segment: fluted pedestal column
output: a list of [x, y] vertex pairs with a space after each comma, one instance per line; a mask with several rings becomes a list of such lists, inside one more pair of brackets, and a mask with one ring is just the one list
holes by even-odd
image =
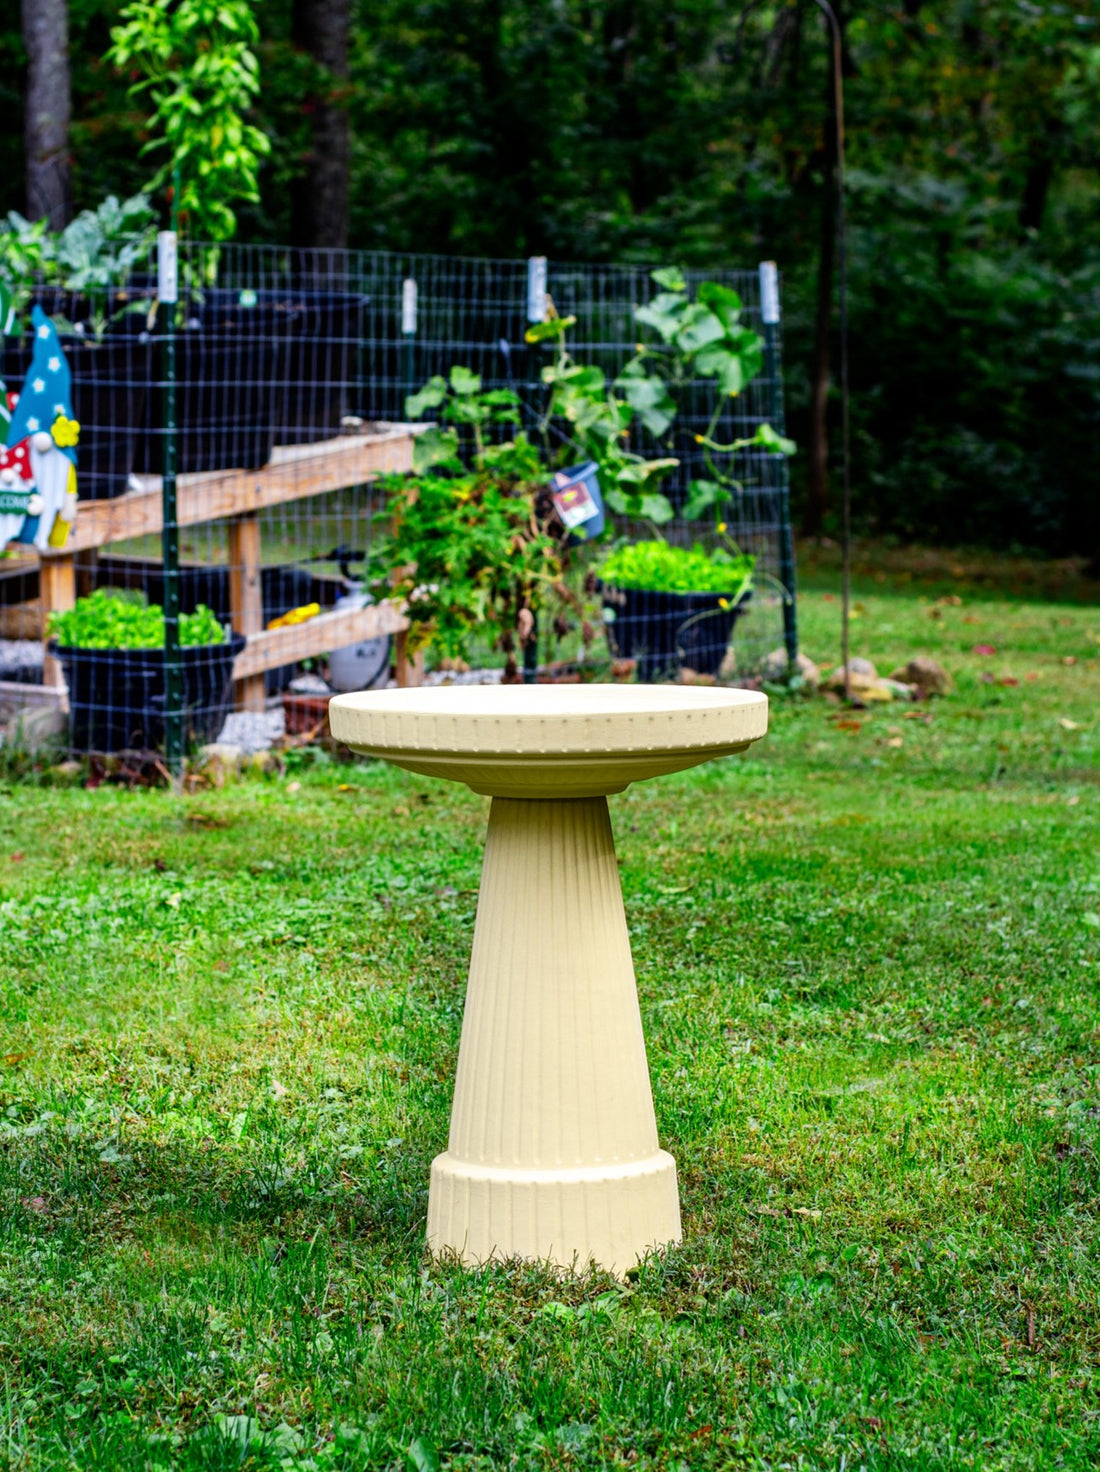
[[434, 1252], [454, 1251], [467, 1263], [516, 1256], [583, 1268], [590, 1262], [621, 1273], [650, 1248], [681, 1240], [675, 1162], [659, 1147], [641, 1021], [607, 803], [603, 796], [567, 800], [492, 800], [448, 1148], [432, 1165], [427, 1237]]

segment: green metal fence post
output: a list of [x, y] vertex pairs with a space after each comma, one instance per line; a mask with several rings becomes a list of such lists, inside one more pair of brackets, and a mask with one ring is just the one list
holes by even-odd
[[[780, 317], [778, 274], [775, 262], [760, 262], [759, 276], [768, 400], [768, 413], [772, 427], [781, 435], [785, 434], [785, 420], [783, 403], [779, 333]], [[778, 478], [778, 547], [779, 577], [785, 591], [783, 611], [785, 647], [790, 671], [794, 673], [798, 652], [798, 644], [795, 559], [790, 509], [789, 478], [786, 457], [780, 456], [775, 458]]]
[[162, 405], [163, 450], [162, 471], [162, 544], [165, 624], [166, 754], [169, 770], [175, 778], [182, 773], [183, 751], [183, 695], [179, 635], [179, 543], [176, 472], [177, 462], [175, 322], [178, 290], [177, 234], [171, 230], [158, 233], [158, 293], [161, 379], [163, 384]]

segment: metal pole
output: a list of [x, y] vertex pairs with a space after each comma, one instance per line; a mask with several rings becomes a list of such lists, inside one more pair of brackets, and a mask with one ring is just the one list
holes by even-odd
[[[851, 506], [848, 346], [847, 266], [844, 154], [843, 37], [839, 20], [829, 0], [813, 0], [825, 18], [830, 34], [833, 89], [837, 150], [836, 182], [837, 191], [838, 284], [841, 409], [842, 421], [842, 658], [845, 675], [845, 700], [851, 700], [849, 664], [851, 568]], [[747, 19], [761, 4], [763, 0], [750, 0], [739, 15], [737, 55], [740, 56], [741, 40]]]
[[183, 695], [179, 637], [179, 546], [176, 473], [177, 457], [175, 323], [178, 286], [177, 234], [171, 230], [158, 233], [158, 288], [161, 373], [163, 386], [162, 537], [165, 637], [165, 690], [166, 756], [169, 769], [174, 777], [181, 776], [183, 759]]
[[[778, 477], [778, 548], [780, 579], [786, 594], [783, 605], [784, 639], [790, 674], [795, 672], [798, 653], [796, 586], [796, 569], [789, 497], [789, 476], [786, 456], [772, 456], [774, 470]], [[760, 262], [759, 271], [769, 421], [780, 435], [786, 434], [783, 398], [781, 390], [779, 333], [780, 313], [777, 265], [773, 261]]]
[[843, 38], [838, 18], [828, 0], [814, 0], [826, 18], [831, 34], [836, 142], [839, 337], [842, 432], [842, 656], [846, 702], [851, 700], [850, 668], [851, 542], [851, 505], [847, 261], [845, 177], [845, 146], [843, 79]]

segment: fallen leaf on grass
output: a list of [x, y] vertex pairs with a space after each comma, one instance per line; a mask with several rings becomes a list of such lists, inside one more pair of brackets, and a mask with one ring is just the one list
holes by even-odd
[[853, 732], [859, 732], [862, 728], [862, 723], [855, 720], [840, 720], [835, 723], [835, 729]]
[[1078, 730], [1082, 728], [1079, 723], [1067, 718], [1059, 718], [1059, 725], [1066, 730]]
[[1073, 656], [1064, 656], [1061, 661], [1064, 666], [1074, 666], [1077, 662], [1077, 657]]
[[997, 679], [997, 684], [1001, 686], [1015, 687], [1019, 685], [1019, 680], [1011, 676], [1004, 676]]
[[10, 862], [15, 863], [19, 863], [23, 861], [25, 856], [23, 852], [15, 852], [10, 857]]
[[973, 647], [972, 652], [977, 655], [991, 656], [997, 654], [997, 647], [986, 644], [978, 644]]
[[885, 743], [888, 747], [897, 749], [903, 747], [903, 740], [901, 736], [889, 738]]

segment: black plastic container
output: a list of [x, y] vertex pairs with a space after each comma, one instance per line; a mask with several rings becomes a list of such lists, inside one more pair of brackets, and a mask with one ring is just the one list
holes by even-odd
[[[213, 287], [184, 305], [183, 320], [175, 335], [176, 386], [177, 470], [183, 472], [260, 468], [270, 461], [286, 390], [285, 375], [289, 342], [298, 328], [300, 309], [288, 298]], [[149, 396], [148, 432], [138, 449], [136, 469], [159, 474], [163, 461], [163, 388]]]
[[277, 446], [325, 440], [339, 433], [343, 416], [362, 408], [359, 393], [362, 342], [366, 331], [366, 310], [369, 299], [362, 294], [308, 289], [289, 296], [288, 303], [296, 312], [287, 344], [285, 377], [286, 387], [275, 435]]
[[[147, 333], [121, 338], [109, 335], [97, 342], [67, 335], [60, 340], [71, 370], [73, 412], [81, 427], [78, 447], [78, 496], [87, 500], [109, 499], [125, 493], [144, 428], [153, 364], [152, 343]], [[29, 339], [4, 345], [3, 372], [10, 390], [20, 392], [32, 355]]]
[[[105, 752], [162, 748], [165, 737], [165, 649], [87, 649], [51, 644], [49, 651], [60, 659], [68, 687], [70, 711], [70, 739], [73, 750]], [[187, 744], [213, 741], [222, 727], [232, 699], [232, 671], [235, 658], [245, 646], [245, 637], [234, 632], [223, 645], [184, 646], [180, 651], [183, 679], [184, 737]]]
[[608, 642], [615, 657], [637, 659], [639, 681], [646, 682], [675, 678], [682, 666], [700, 674], [716, 676], [727, 651], [735, 622], [746, 610], [752, 590], [745, 591], [735, 604], [716, 592], [664, 592], [604, 587], [602, 593]]

